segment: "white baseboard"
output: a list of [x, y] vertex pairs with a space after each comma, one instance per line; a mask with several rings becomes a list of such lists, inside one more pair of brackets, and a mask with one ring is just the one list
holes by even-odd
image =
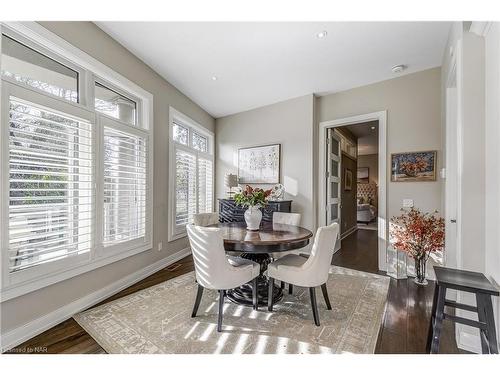
[[456, 335], [456, 339], [457, 347], [464, 350], [475, 353], [480, 353], [482, 352], [481, 348], [481, 344], [479, 334], [479, 330], [477, 334], [473, 334], [469, 332], [465, 332], [461, 326], [457, 324], [455, 329]]
[[35, 336], [70, 318], [75, 314], [84, 310], [115, 294], [177, 261], [189, 255], [191, 251], [189, 247], [160, 260], [117, 281], [60, 308], [1, 335], [1, 341], [0, 348], [2, 353], [7, 350], [26, 341]]

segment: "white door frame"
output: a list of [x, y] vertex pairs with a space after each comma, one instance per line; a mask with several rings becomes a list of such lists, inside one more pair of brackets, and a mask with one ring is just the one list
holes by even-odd
[[319, 125], [319, 162], [318, 185], [319, 189], [318, 222], [319, 227], [326, 225], [326, 160], [327, 148], [326, 137], [328, 128], [339, 127], [359, 123], [374, 121], [378, 121], [379, 127], [378, 145], [379, 149], [378, 158], [378, 173], [379, 177], [378, 192], [378, 200], [379, 204], [378, 211], [378, 262], [379, 270], [383, 271], [387, 271], [387, 247], [388, 231], [387, 208], [387, 194], [386, 190], [387, 178], [387, 111], [383, 111], [375, 112], [322, 122]]

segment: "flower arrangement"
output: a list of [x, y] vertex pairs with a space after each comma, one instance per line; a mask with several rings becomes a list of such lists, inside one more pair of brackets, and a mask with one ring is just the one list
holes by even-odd
[[258, 188], [253, 188], [247, 184], [245, 188], [241, 193], [234, 194], [235, 204], [245, 207], [265, 206], [268, 198], [273, 189], [265, 190]]
[[437, 211], [433, 213], [423, 213], [418, 209], [412, 207], [409, 211], [405, 211], [402, 215], [392, 218], [390, 231], [393, 247], [399, 250], [404, 251], [414, 259], [416, 275], [415, 282], [421, 285], [427, 285], [425, 278], [427, 261], [431, 253], [439, 251], [444, 248], [445, 234], [445, 226], [444, 219], [436, 215]]
[[407, 161], [403, 161], [400, 166], [400, 170], [408, 176], [413, 177], [417, 176], [417, 174], [421, 172], [426, 170], [428, 166], [428, 163], [424, 158], [420, 157], [416, 157], [415, 161], [413, 162]]

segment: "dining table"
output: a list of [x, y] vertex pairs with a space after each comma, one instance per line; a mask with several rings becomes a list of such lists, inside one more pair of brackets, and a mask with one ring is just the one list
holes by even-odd
[[[259, 230], [247, 230], [245, 222], [218, 223], [211, 226], [220, 228], [224, 243], [225, 251], [230, 255], [237, 256], [257, 262], [260, 266], [260, 272], [257, 282], [258, 293], [257, 293], [259, 305], [267, 306], [268, 300], [268, 279], [265, 274], [268, 264], [275, 259], [276, 254], [288, 252], [306, 247], [309, 243], [310, 239], [313, 235], [311, 231], [305, 228], [297, 226], [262, 221]], [[253, 304], [252, 295], [253, 287], [251, 282], [250, 282], [227, 292], [228, 299], [237, 304], [247, 305], [251, 306]], [[273, 299], [273, 303], [280, 301], [283, 296], [283, 290], [280, 288], [274, 288]]]

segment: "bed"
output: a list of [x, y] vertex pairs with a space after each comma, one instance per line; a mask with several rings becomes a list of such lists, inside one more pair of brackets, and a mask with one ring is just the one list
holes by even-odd
[[357, 222], [365, 223], [369, 223], [375, 220], [377, 216], [377, 194], [378, 188], [376, 184], [372, 183], [364, 184], [360, 182], [357, 186]]

